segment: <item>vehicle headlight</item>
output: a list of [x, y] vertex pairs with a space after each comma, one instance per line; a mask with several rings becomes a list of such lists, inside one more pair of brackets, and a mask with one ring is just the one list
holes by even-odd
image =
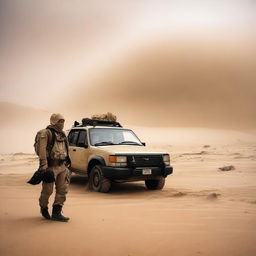
[[120, 166], [124, 167], [122, 166], [127, 166], [127, 156], [117, 156], [111, 155], [113, 156], [109, 156], [109, 157], [110, 166]]
[[163, 160], [166, 165], [169, 166], [170, 164], [170, 155], [168, 154], [164, 154], [163, 156]]

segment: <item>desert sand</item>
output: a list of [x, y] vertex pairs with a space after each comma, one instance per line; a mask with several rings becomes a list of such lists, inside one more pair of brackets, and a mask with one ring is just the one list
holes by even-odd
[[[70, 222], [62, 223], [44, 220], [39, 214], [38, 199], [41, 185], [33, 186], [25, 183], [39, 164], [36, 155], [23, 153], [1, 154], [0, 160], [1, 246], [1, 255], [5, 256], [34, 255], [86, 255], [90, 256], [107, 255], [115, 256], [168, 255], [247, 255], [256, 255], [256, 173], [255, 169], [256, 153], [256, 140], [246, 141], [236, 139], [227, 141], [210, 140], [210, 136], [204, 143], [198, 138], [197, 142], [174, 144], [168, 143], [150, 143], [148, 147], [169, 152], [174, 170], [173, 175], [167, 177], [165, 188], [161, 191], [147, 191], [143, 182], [114, 184], [112, 190], [107, 194], [93, 192], [88, 190], [87, 178], [73, 174], [67, 199], [63, 214], [71, 218]], [[232, 164], [236, 169], [228, 171], [222, 171], [218, 168]]]

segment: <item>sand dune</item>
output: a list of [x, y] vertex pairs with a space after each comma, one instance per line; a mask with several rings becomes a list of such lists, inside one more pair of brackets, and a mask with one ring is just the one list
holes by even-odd
[[[213, 145], [221, 143], [232, 144], [254, 142], [256, 141], [255, 130], [245, 131], [236, 131], [235, 128], [232, 130], [216, 129], [193, 127], [195, 128], [185, 127], [176, 128], [172, 127], [150, 127], [134, 125], [130, 125], [121, 114], [118, 119], [124, 127], [132, 129], [139, 137], [142, 141], [146, 142], [148, 146], [154, 147], [166, 145], [205, 145], [207, 143]], [[49, 123], [49, 119], [52, 112], [8, 103], [1, 103], [0, 113], [1, 123], [0, 134], [1, 144], [0, 153], [9, 153], [18, 152], [33, 153], [34, 151], [33, 145], [36, 132], [41, 129], [46, 127]], [[74, 114], [64, 110], [60, 112], [66, 117], [65, 129], [69, 129], [75, 120], [79, 121], [84, 117], [90, 117], [93, 112], [87, 114]], [[207, 147], [200, 151], [208, 151]]]
[[51, 114], [49, 111], [20, 105], [6, 102], [0, 102], [0, 120], [1, 118], [0, 136], [1, 142], [0, 153], [22, 152], [29, 153], [33, 153], [33, 148], [34, 138], [37, 131], [45, 127], [49, 124], [49, 118]]

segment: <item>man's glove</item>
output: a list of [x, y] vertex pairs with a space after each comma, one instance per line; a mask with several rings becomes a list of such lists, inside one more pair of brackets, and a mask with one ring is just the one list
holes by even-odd
[[55, 178], [54, 173], [51, 169], [48, 169], [40, 171], [43, 172], [43, 176], [42, 180], [46, 183], [51, 183], [55, 182]]
[[45, 171], [48, 167], [48, 161], [45, 159], [39, 159], [39, 170], [41, 171]]

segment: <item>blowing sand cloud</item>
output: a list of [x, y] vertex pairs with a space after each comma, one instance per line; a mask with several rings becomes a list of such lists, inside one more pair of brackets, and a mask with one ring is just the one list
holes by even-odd
[[73, 91], [68, 97], [72, 100], [70, 106], [75, 112], [92, 111], [103, 111], [107, 109], [119, 114], [130, 122], [142, 125], [167, 126], [200, 126], [241, 129], [255, 128], [255, 100], [256, 95], [254, 70], [255, 70], [254, 48], [250, 41], [244, 40], [234, 42], [232, 38], [217, 40], [212, 38], [208, 39], [198, 37], [189, 41], [184, 38], [173, 40], [162, 40], [157, 43], [138, 48], [131, 52], [121, 61], [114, 63], [104, 72], [100, 72], [90, 81], [91, 85], [90, 90], [81, 83], [81, 88]]

